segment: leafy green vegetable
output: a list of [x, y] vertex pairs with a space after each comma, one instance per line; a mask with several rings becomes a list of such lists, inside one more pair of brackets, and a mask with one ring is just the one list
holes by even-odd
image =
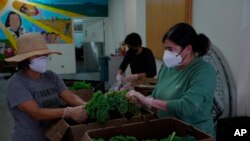
[[91, 83], [87, 83], [84, 81], [76, 81], [76, 83], [75, 81], [71, 87], [69, 87], [70, 90], [74, 90], [87, 89], [91, 89]]
[[5, 56], [4, 54], [0, 54], [0, 65], [2, 65], [6, 64], [5, 60], [4, 62]]
[[115, 136], [109, 139], [109, 141], [137, 141], [137, 139], [135, 137], [131, 136], [125, 136], [117, 135], [119, 136]]
[[141, 115], [140, 110], [141, 109], [137, 106], [129, 102], [127, 98], [126, 99], [126, 94], [129, 92], [125, 90], [121, 90], [119, 91], [111, 91], [105, 94], [106, 95], [108, 99], [108, 103], [109, 103], [111, 108], [109, 109], [111, 110], [115, 110], [117, 111], [124, 117], [126, 113], [131, 113], [136, 116], [137, 116]]
[[93, 119], [96, 119], [97, 122], [101, 124], [105, 123], [110, 117], [110, 113], [116, 112], [120, 114], [122, 117], [126, 117], [124, 116], [129, 113], [134, 115], [135, 116], [141, 115], [140, 110], [140, 108], [136, 105], [129, 103], [128, 99], [126, 97], [127, 91], [121, 90], [123, 91], [110, 91], [104, 94], [101, 94], [103, 93], [99, 91], [94, 93], [93, 97], [90, 100], [86, 105], [85, 108], [88, 113], [89, 117]]
[[1, 62], [4, 61], [5, 57], [4, 54], [0, 54], [0, 60]]
[[93, 96], [90, 100], [86, 105], [85, 108], [87, 112], [89, 117], [93, 119], [96, 119], [98, 123], [102, 124], [106, 122], [109, 118], [110, 117], [109, 115], [109, 111], [110, 107], [106, 98], [105, 95], [103, 95], [101, 91], [96, 91], [98, 92], [95, 92]]
[[93, 141], [106, 141], [104, 139], [100, 138], [96, 139], [93, 139]]
[[107, 97], [109, 105], [110, 103], [111, 110], [117, 110], [123, 117], [128, 111], [128, 102], [126, 97], [125, 96], [127, 93], [127, 91], [112, 91], [105, 94]]
[[[175, 132], [174, 132], [166, 138], [160, 140], [154, 139], [148, 139], [142, 141], [186, 141], [187, 138], [183, 137], [175, 136]], [[139, 140], [132, 136], [126, 136], [118, 135], [113, 137], [112, 137], [108, 140], [111, 141], [137, 141]], [[97, 140], [98, 139], [94, 139], [94, 141], [105, 141], [104, 139], [100, 138]]]
[[176, 136], [176, 132], [174, 132], [166, 138], [159, 140], [162, 141], [186, 141], [186, 139], [187, 138], [183, 137]]

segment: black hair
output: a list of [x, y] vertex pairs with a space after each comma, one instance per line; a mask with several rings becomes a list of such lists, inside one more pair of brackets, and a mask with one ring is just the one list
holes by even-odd
[[131, 34], [127, 35], [124, 41], [124, 43], [128, 45], [133, 47], [137, 47], [142, 45], [142, 41], [140, 35], [136, 33], [129, 33]]
[[193, 27], [188, 24], [184, 23], [178, 23], [169, 29], [169, 31], [164, 34], [162, 41], [164, 43], [167, 39], [172, 41], [183, 48], [183, 50], [186, 46], [191, 45], [193, 49], [193, 52], [197, 53], [199, 58], [200, 57], [203, 56], [207, 53], [210, 48], [211, 43], [209, 39], [206, 35], [202, 34], [197, 34]]
[[42, 35], [43, 34], [47, 34], [47, 32], [45, 31], [41, 31], [40, 34]]
[[24, 70], [25, 68], [29, 68], [30, 61], [27, 59], [24, 60], [17, 63], [17, 65], [19, 70]]
[[22, 22], [21, 18], [19, 14], [13, 11], [10, 11], [8, 15], [7, 16], [5, 24], [6, 27], [10, 27], [10, 15], [15, 14], [19, 17], [20, 23], [19, 27], [18, 28], [19, 30], [20, 26], [21, 28]]

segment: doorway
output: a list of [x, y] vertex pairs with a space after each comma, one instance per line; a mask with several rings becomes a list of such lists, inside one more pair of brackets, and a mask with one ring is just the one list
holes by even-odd
[[104, 33], [104, 19], [88, 18], [77, 18], [73, 19], [73, 33], [75, 49], [76, 72], [77, 74], [88, 73], [86, 74], [95, 73], [99, 73], [100, 69], [99, 57], [104, 55], [104, 38], [105, 40]]

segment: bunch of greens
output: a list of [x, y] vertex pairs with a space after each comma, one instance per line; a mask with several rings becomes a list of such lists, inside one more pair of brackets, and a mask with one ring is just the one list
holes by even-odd
[[110, 113], [117, 112], [123, 117], [129, 113], [134, 115], [132, 116], [137, 116], [141, 115], [140, 110], [140, 108], [136, 105], [130, 103], [126, 97], [127, 91], [121, 90], [123, 91], [110, 91], [104, 94], [101, 94], [103, 93], [99, 91], [95, 92], [93, 96], [87, 104], [86, 104], [85, 108], [88, 113], [89, 118], [94, 119], [96, 119], [97, 122], [101, 124], [104, 124], [110, 117]]
[[[166, 138], [164, 138], [160, 140], [159, 141], [185, 141], [188, 139], [184, 137], [182, 137], [176, 136], [176, 132], [171, 132], [173, 133]], [[159, 140], [155, 139], [152, 139], [148, 140], [144, 140], [147, 141], [157, 141]]]
[[182, 137], [181, 137], [174, 135], [177, 133], [175, 132], [174, 132], [166, 138], [159, 140], [162, 141], [186, 141], [187, 139], [188, 138]]
[[70, 90], [74, 90], [87, 89], [91, 89], [91, 83], [87, 83], [84, 81], [76, 81], [76, 83], [75, 81], [71, 87], [69, 87]]
[[91, 139], [94, 141], [106, 141], [104, 139], [100, 138], [98, 139]]
[[109, 141], [137, 141], [137, 139], [135, 137], [131, 136], [123, 136], [119, 135], [121, 136], [116, 136], [109, 139]]
[[105, 141], [105, 140], [101, 138], [95, 139], [94, 137], [93, 141]]
[[0, 61], [4, 61], [5, 57], [4, 54], [0, 54]]
[[[112, 137], [108, 140], [111, 141], [136, 141], [138, 140], [134, 137], [132, 136], [123, 136], [119, 135], [117, 136]], [[93, 141], [106, 141], [104, 139], [100, 138], [96, 139], [93, 139]]]
[[5, 60], [4, 62], [5, 57], [4, 54], [0, 54], [0, 64], [5, 64]]
[[[188, 139], [184, 137], [175, 136], [176, 132], [174, 132], [166, 138], [160, 140], [154, 139], [147, 139], [142, 141], [185, 141]], [[119, 135], [112, 137], [108, 140], [111, 141], [138, 141], [135, 137], [131, 136], [126, 136]], [[92, 139], [95, 141], [105, 141], [104, 139], [100, 138], [96, 139]]]
[[89, 118], [94, 119], [96, 119], [98, 123], [103, 124], [101, 123], [105, 123], [108, 120], [110, 116], [109, 113], [110, 107], [106, 97], [105, 96], [101, 91], [96, 91], [98, 92], [95, 92], [93, 96], [88, 102], [85, 106], [85, 108], [88, 114]]
[[110, 91], [106, 93], [105, 94], [108, 100], [108, 102], [110, 106], [110, 110], [115, 111], [117, 111], [124, 117], [126, 113], [132, 113], [134, 115], [140, 115], [141, 113], [140, 114], [140, 109], [139, 107], [134, 105], [135, 104], [130, 103], [126, 97], [126, 94], [129, 92], [125, 90], [121, 90], [119, 91]]

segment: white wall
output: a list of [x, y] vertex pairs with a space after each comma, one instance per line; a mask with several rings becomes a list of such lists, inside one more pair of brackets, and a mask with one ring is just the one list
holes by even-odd
[[146, 46], [146, 31], [146, 1], [144, 0], [126, 0], [125, 9], [125, 13], [126, 19], [125, 24], [126, 34], [130, 34], [128, 33], [134, 32], [138, 33], [141, 37], [142, 41], [142, 45], [145, 46]]
[[[242, 115], [250, 115], [249, 108], [247, 108], [246, 104], [249, 103], [250, 98], [248, 89], [249, 85], [244, 84], [240, 83], [244, 77], [246, 83], [250, 81], [250, 79], [248, 74], [250, 70], [249, 68], [243, 70], [240, 68], [245, 68], [247, 62], [249, 65], [249, 61], [243, 63], [244, 59], [243, 53], [245, 52], [249, 52], [250, 50], [247, 51], [243, 45], [242, 47], [242, 32], [243, 26], [242, 28], [242, 23], [244, 0], [210, 0], [209, 1], [205, 0], [193, 0], [193, 25], [199, 33], [200, 32], [205, 33], [211, 40], [213, 44], [214, 44], [220, 49], [230, 66], [234, 79], [236, 83], [237, 93], [237, 113], [235, 110], [233, 114]], [[244, 95], [243, 101], [238, 99], [240, 95]], [[248, 20], [245, 17], [244, 20]], [[245, 55], [249, 56], [248, 53]], [[249, 38], [245, 40], [249, 40]]]
[[76, 69], [75, 54], [75, 49], [73, 45], [74, 44], [47, 44], [49, 49], [54, 50], [52, 51], [57, 51], [62, 53], [62, 55], [53, 54], [49, 56], [49, 60], [47, 65], [47, 69], [50, 70], [52, 70], [59, 74], [72, 74], [76, 73]]
[[136, 30], [136, 1], [134, 0], [125, 0], [125, 30], [126, 34], [133, 32], [137, 31]]
[[240, 47], [240, 30], [242, 18], [242, 0], [213, 0], [193, 0], [193, 25], [197, 32], [205, 33], [211, 40], [221, 51], [224, 55], [230, 66], [235, 80], [237, 80], [238, 74], [238, 62]]
[[106, 47], [107, 49], [108, 47], [107, 53], [115, 53], [115, 49], [119, 47], [119, 43], [124, 40], [125, 35], [126, 37], [125, 26], [125, 1], [123, 0], [109, 0], [109, 10], [108, 12], [109, 16], [106, 21], [106, 32], [105, 37], [107, 42]]
[[144, 0], [109, 0], [109, 17], [108, 17], [106, 22], [107, 28], [106, 27], [108, 36], [104, 36], [107, 38], [107, 48], [111, 49], [110, 50], [110, 54], [115, 52], [115, 48], [119, 48], [119, 43], [125, 39], [126, 35], [132, 32], [136, 32], [141, 35], [142, 41], [143, 46], [146, 46], [146, 39], [145, 41], [146, 35], [145, 36], [146, 26], [146, 15], [146, 10], [145, 12], [146, 6], [146, 1]]
[[145, 46], [146, 46], [146, 0], [136, 0], [136, 26], [135, 24], [136, 28], [136, 32], [139, 34], [140, 34], [142, 41], [142, 45]]
[[237, 89], [238, 87], [237, 94], [237, 102], [239, 103], [237, 109], [237, 114], [240, 115], [246, 115], [250, 116], [250, 91], [250, 86], [249, 88], [250, 80], [250, 54], [249, 56], [250, 48], [250, 23], [250, 1], [248, 0], [243, 0], [243, 8], [242, 21], [240, 43], [240, 48], [239, 67], [238, 65], [239, 73], [238, 71], [239, 76], [237, 82]]

